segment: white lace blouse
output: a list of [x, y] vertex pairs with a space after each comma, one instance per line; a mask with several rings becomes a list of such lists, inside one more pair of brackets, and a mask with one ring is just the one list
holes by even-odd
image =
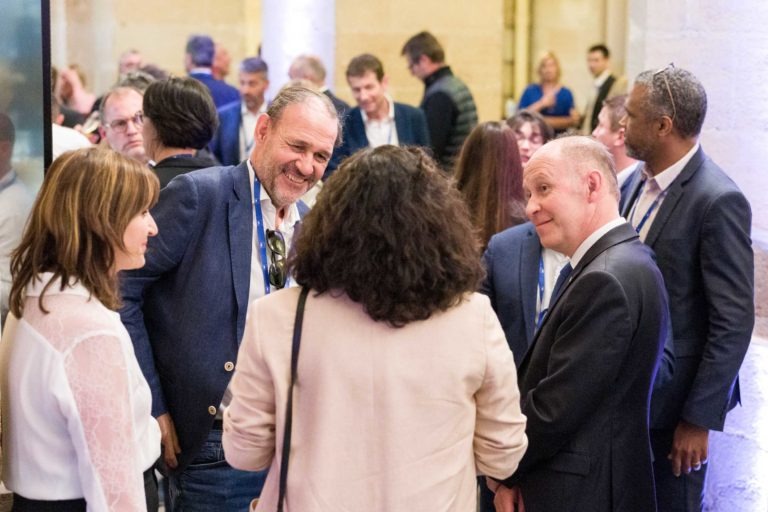
[[86, 499], [89, 511], [133, 511], [146, 509], [142, 475], [160, 455], [160, 433], [156, 420], [151, 417], [151, 393], [136, 360], [130, 339], [117, 313], [108, 309], [79, 284], [71, 285], [62, 290], [57, 281], [47, 290], [42, 304], [49, 313], [44, 315], [38, 304], [40, 292], [53, 275], [42, 274], [39, 281], [29, 287], [23, 317], [19, 320], [9, 315], [0, 346], [0, 377], [2, 384], [2, 418], [3, 480], [9, 489], [27, 498], [46, 500]]

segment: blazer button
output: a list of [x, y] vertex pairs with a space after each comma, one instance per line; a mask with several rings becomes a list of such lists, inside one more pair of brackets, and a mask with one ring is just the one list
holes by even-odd
[[208, 411], [210, 415], [216, 415], [217, 411], [217, 408], [214, 406], [212, 405], [208, 407]]
[[233, 371], [233, 370], [235, 366], [232, 362], [229, 361], [225, 363], [224, 368], [225, 370], [229, 372]]

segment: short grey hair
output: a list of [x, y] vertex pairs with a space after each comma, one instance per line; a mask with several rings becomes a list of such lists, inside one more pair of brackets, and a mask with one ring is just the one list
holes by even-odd
[[337, 137], [334, 145], [337, 147], [342, 143], [342, 127], [341, 120], [334, 106], [329, 97], [313, 88], [302, 85], [288, 84], [282, 88], [267, 109], [266, 113], [275, 123], [279, 122], [283, 113], [289, 105], [305, 103], [314, 99], [320, 102], [325, 109], [328, 116], [335, 120], [337, 127]]
[[317, 84], [321, 84], [325, 82], [326, 76], [326, 69], [320, 58], [314, 55], [303, 54], [295, 58], [290, 67], [291, 79], [306, 79]]
[[601, 173], [610, 193], [619, 201], [620, 196], [613, 157], [604, 144], [588, 136], [575, 135], [573, 136], [563, 136], [547, 144], [556, 144], [560, 158], [564, 161], [575, 164], [575, 168], [582, 172], [596, 168]]
[[647, 70], [639, 74], [635, 81], [635, 86], [640, 85], [646, 88], [646, 107], [649, 113], [657, 117], [666, 116], [673, 118], [673, 126], [681, 136], [688, 138], [695, 137], [700, 134], [707, 111], [707, 98], [705, 90], [700, 81], [690, 72], [670, 65], [658, 71]]

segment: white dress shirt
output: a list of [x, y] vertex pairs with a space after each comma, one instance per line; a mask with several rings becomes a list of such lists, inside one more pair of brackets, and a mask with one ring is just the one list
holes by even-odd
[[395, 120], [395, 115], [394, 102], [390, 96], [385, 95], [389, 107], [387, 116], [383, 119], [379, 120], [370, 119], [362, 109], [360, 110], [365, 127], [366, 136], [370, 147], [376, 147], [384, 145], [398, 145], [398, 137]]
[[267, 103], [265, 99], [256, 114], [247, 109], [245, 103], [241, 103], [241, 118], [239, 138], [240, 160], [246, 160], [250, 155], [254, 141], [254, 134], [257, 121], [260, 116], [267, 111]]
[[[643, 170], [644, 184], [640, 195], [630, 211], [628, 221], [636, 228], [642, 224], [639, 234], [641, 240], [644, 241], [659, 210], [669, 188], [699, 148], [699, 144], [697, 142], [681, 159], [655, 176], [647, 174], [647, 168]], [[647, 216], [645, 222], [642, 220]]]
[[14, 171], [10, 170], [0, 181], [0, 280], [3, 284], [0, 296], [0, 317], [8, 311], [8, 296], [11, 286], [10, 264], [11, 252], [17, 247], [21, 240], [23, 229], [30, 211], [33, 199], [27, 188], [18, 178]]
[[71, 284], [62, 290], [59, 279], [46, 290], [43, 302], [49, 313], [43, 313], [38, 303], [43, 288], [53, 277], [53, 273], [44, 273], [28, 287], [23, 316], [20, 320], [9, 314], [0, 349], [0, 375], [2, 380], [3, 466], [3, 481], [9, 489], [29, 499], [46, 500], [65, 500], [85, 498], [89, 511], [126, 510], [145, 510], [143, 472], [153, 465], [160, 455], [160, 432], [157, 422], [151, 415], [151, 392], [137, 362], [131, 340], [117, 313], [108, 309], [79, 284]]

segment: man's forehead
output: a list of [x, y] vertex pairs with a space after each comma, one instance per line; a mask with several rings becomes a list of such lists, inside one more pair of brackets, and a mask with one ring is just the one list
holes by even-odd
[[131, 89], [125, 89], [114, 92], [107, 97], [107, 103], [105, 106], [105, 111], [110, 113], [126, 111], [130, 111], [131, 115], [142, 108], [143, 97], [138, 92]]

